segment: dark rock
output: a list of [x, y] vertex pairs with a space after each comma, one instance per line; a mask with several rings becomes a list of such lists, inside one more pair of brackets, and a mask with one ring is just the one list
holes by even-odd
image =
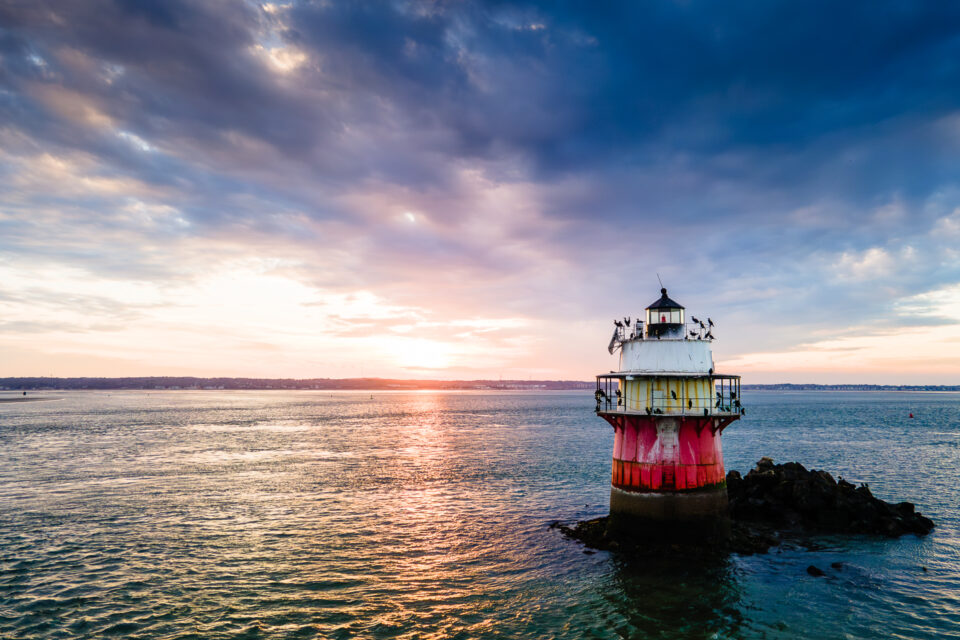
[[909, 515], [913, 515], [915, 511], [915, 508], [913, 504], [908, 502], [902, 502], [895, 505], [895, 507], [899, 513], [906, 516]]
[[557, 527], [566, 537], [580, 541], [588, 548], [611, 551], [621, 551], [634, 555], [659, 556], [664, 555], [710, 557], [724, 556], [732, 552], [744, 555], [764, 553], [781, 542], [774, 530], [761, 524], [751, 523], [731, 522], [729, 534], [723, 536], [709, 537], [706, 541], [702, 539], [688, 539], [679, 542], [668, 538], [634, 533], [629, 537], [617, 534], [609, 529], [609, 517], [602, 517], [579, 522], [572, 526], [561, 525]]
[[733, 552], [743, 555], [747, 555], [767, 553], [770, 548], [780, 545], [780, 540], [773, 530], [741, 522], [732, 522], [730, 535], [726, 542], [728, 549]]
[[933, 523], [915, 511], [914, 505], [905, 501], [895, 505], [875, 498], [866, 484], [855, 486], [842, 478], [835, 480], [828, 472], [820, 470], [808, 470], [798, 463], [790, 462], [780, 465], [765, 457], [744, 477], [732, 470], [728, 475], [729, 512], [734, 521], [762, 522], [780, 527], [791, 527], [810, 532], [829, 533], [857, 533], [876, 534], [895, 537], [909, 533], [924, 535], [934, 527]]
[[756, 471], [761, 472], [765, 471], [774, 467], [774, 462], [772, 458], [766, 457], [762, 457], [760, 461], [756, 465]]
[[840, 570], [843, 568], [843, 563], [838, 561], [836, 562], [832, 562], [830, 566], [835, 569]]
[[807, 566], [806, 572], [810, 575], [816, 577], [820, 577], [825, 575], [824, 571], [813, 565]]

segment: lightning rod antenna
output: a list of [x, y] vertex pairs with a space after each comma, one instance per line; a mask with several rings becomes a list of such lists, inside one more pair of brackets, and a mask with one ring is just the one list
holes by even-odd
[[660, 287], [663, 288], [663, 286], [662, 281], [658, 272], [656, 272], [657, 277], [660, 284]]

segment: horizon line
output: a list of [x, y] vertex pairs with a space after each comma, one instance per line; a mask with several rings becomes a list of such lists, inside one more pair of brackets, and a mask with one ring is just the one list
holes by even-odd
[[[12, 391], [40, 385], [51, 388], [59, 387], [64, 390], [133, 388], [159, 390], [230, 390], [256, 389], [278, 390], [396, 389], [429, 388], [438, 386], [499, 389], [520, 388], [551, 390], [568, 390], [592, 388], [596, 380], [556, 379], [498, 379], [482, 378], [474, 379], [386, 378], [371, 376], [344, 378], [288, 378], [204, 376], [8, 376], [0, 378], [0, 390]], [[960, 384], [888, 384], [849, 382], [845, 383], [775, 382], [771, 383], [743, 383], [741, 389], [780, 389], [801, 388], [812, 389], [941, 390], [960, 391]]]

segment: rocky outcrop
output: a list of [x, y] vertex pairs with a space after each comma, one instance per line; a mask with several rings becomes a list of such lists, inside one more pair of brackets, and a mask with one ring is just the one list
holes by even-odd
[[659, 529], [646, 536], [643, 531], [634, 529], [628, 537], [609, 528], [609, 516], [578, 522], [571, 526], [556, 521], [550, 524], [551, 528], [557, 529], [567, 537], [581, 542], [590, 549], [621, 551], [627, 554], [657, 557], [681, 552], [686, 557], [721, 557], [732, 552], [747, 555], [766, 552], [772, 547], [782, 543], [778, 531], [760, 524], [731, 522], [725, 535], [677, 536], [674, 540]]
[[873, 534], [895, 537], [910, 533], [925, 535], [933, 529], [934, 523], [916, 511], [913, 503], [905, 502], [891, 504], [874, 497], [866, 483], [856, 486], [842, 479], [836, 480], [826, 471], [808, 470], [798, 463], [775, 464], [770, 458], [763, 458], [744, 478], [736, 471], [728, 472], [727, 479], [729, 514], [735, 522], [758, 522], [784, 529], [798, 529], [808, 532]]
[[732, 470], [727, 476], [730, 521], [727, 535], [721, 537], [709, 536], [709, 545], [668, 542], [661, 536], [644, 536], [642, 530], [632, 529], [629, 538], [611, 531], [608, 517], [579, 522], [571, 527], [555, 521], [550, 526], [594, 549], [631, 551], [658, 554], [682, 549], [684, 553], [723, 554], [732, 552], [744, 554], [761, 553], [789, 538], [799, 539], [812, 534], [870, 534], [896, 537], [909, 533], [925, 535], [933, 529], [934, 523], [915, 510], [914, 504], [907, 502], [892, 504], [874, 497], [866, 483], [856, 486], [840, 478], [836, 480], [827, 471], [809, 470], [795, 462], [777, 465], [769, 458], [762, 458], [746, 476]]

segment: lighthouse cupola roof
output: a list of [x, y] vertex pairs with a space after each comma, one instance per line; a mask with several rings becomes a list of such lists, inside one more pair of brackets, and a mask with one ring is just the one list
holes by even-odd
[[667, 296], [667, 288], [661, 288], [661, 297], [646, 308], [649, 310], [656, 309], [684, 309], [684, 307]]

